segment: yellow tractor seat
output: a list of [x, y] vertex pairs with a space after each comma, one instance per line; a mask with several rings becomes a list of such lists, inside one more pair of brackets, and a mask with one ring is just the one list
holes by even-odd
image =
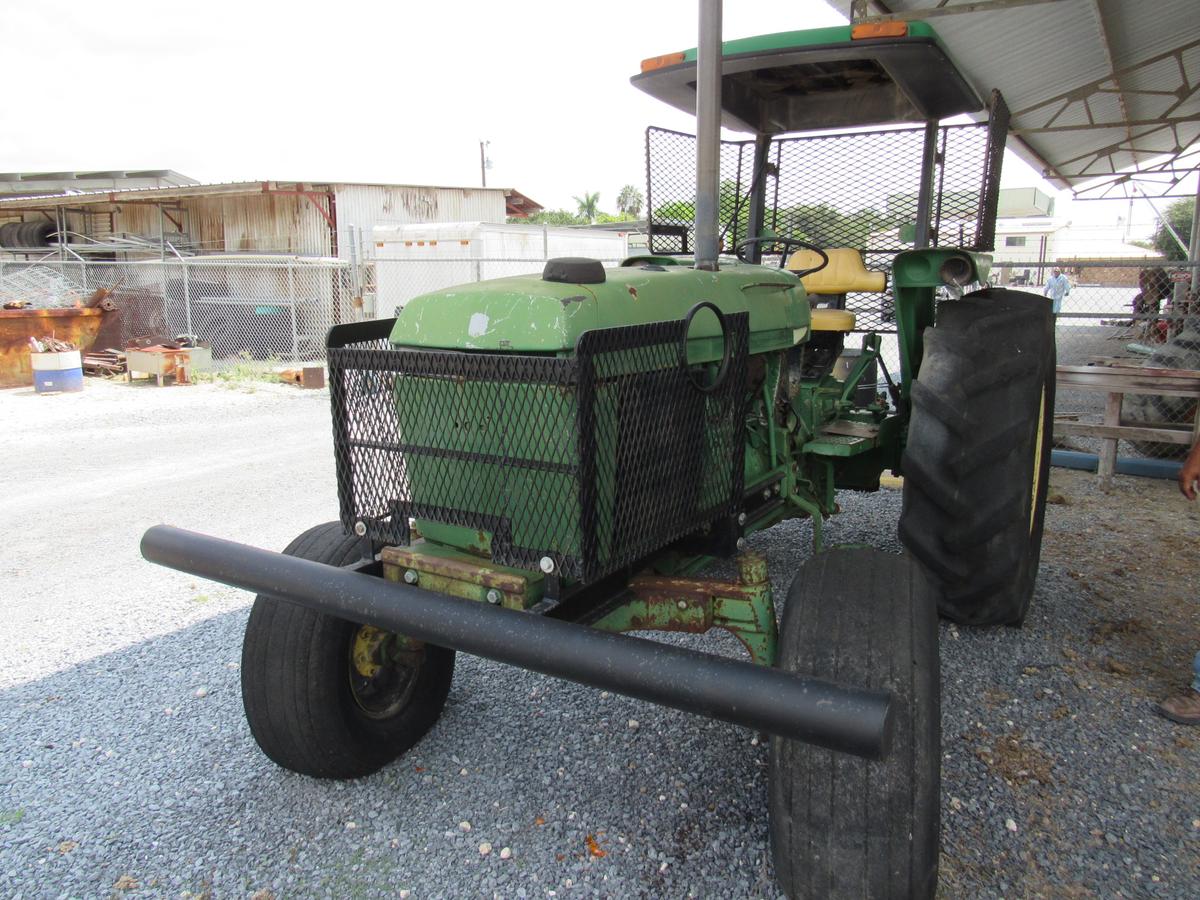
[[854, 314], [844, 310], [820, 307], [811, 310], [811, 327], [812, 331], [837, 332], [848, 332], [854, 329], [856, 319]]
[[[828, 265], [816, 272], [803, 276], [801, 280], [808, 294], [836, 295], [854, 292], [883, 292], [886, 288], [886, 273], [867, 270], [859, 252], [852, 248], [832, 248], [825, 251], [829, 259]], [[793, 253], [789, 259], [786, 268], [791, 271], [796, 272], [815, 267], [820, 263], [820, 256], [812, 250], [800, 249]]]

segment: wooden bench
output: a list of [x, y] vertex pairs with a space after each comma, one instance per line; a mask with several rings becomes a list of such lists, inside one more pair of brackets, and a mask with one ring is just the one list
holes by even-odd
[[1129, 425], [1122, 423], [1121, 413], [1124, 396], [1128, 394], [1146, 394], [1200, 398], [1200, 371], [1119, 365], [1057, 366], [1057, 388], [1107, 393], [1103, 422], [1099, 424], [1083, 423], [1055, 419], [1053, 436], [1080, 436], [1102, 439], [1102, 447], [1099, 455], [1098, 474], [1105, 483], [1111, 482], [1115, 467], [1119, 439], [1189, 445], [1200, 439], [1200, 402], [1192, 424]]

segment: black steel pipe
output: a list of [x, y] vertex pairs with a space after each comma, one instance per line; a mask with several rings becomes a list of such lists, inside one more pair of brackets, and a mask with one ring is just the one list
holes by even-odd
[[294, 602], [340, 618], [371, 625], [494, 660], [839, 751], [874, 759], [885, 757], [891, 742], [891, 696], [886, 692], [846, 687], [753, 664], [440, 594], [354, 572], [168, 526], [151, 527], [140, 542], [143, 556], [149, 561], [232, 586]]

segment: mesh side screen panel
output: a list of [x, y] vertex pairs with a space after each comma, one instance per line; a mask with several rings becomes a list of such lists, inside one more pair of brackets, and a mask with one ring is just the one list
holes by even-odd
[[744, 448], [740, 427], [745, 415], [745, 367], [748, 339], [748, 314], [728, 316], [730, 361], [724, 381], [711, 394], [698, 391], [688, 379], [705, 375], [679, 365], [679, 348], [686, 335], [683, 320], [587, 332], [580, 340], [577, 356], [581, 363], [580, 420], [584, 482], [592, 488], [583, 495], [584, 556], [589, 562], [587, 581], [634, 561], [715, 519], [732, 516], [741, 498]]
[[483, 531], [490, 536], [493, 562], [534, 571], [544, 556], [554, 559], [560, 575], [585, 582], [595, 580], [736, 509], [742, 490], [742, 449], [739, 426], [743, 419], [748, 316], [729, 316], [730, 363], [723, 384], [707, 395], [693, 388], [678, 358], [685, 325], [680, 321], [586, 332], [572, 358], [393, 349], [382, 339], [328, 349], [341, 520], [347, 530], [362, 521], [373, 541], [407, 545], [412, 518]]

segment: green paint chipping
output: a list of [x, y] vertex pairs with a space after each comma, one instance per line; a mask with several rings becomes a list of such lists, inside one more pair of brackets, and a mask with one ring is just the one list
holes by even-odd
[[0, 826], [9, 826], [18, 824], [25, 818], [26, 814], [25, 810], [21, 809], [11, 809], [9, 810], [0, 810]]

